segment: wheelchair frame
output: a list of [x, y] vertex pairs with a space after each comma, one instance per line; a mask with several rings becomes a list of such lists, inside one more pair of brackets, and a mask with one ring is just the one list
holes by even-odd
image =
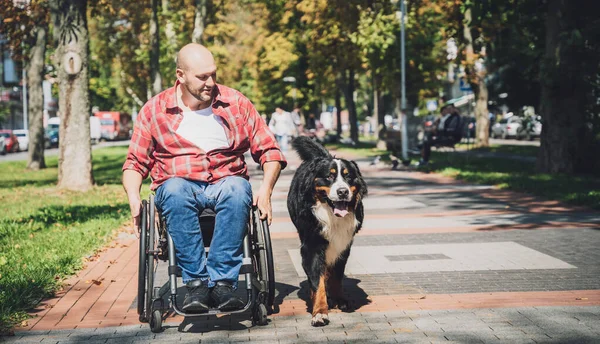
[[[193, 317], [220, 314], [242, 313], [252, 308], [252, 324], [267, 325], [267, 315], [272, 313], [275, 290], [274, 263], [269, 229], [267, 221], [260, 219], [260, 212], [257, 207], [252, 207], [250, 219], [243, 242], [243, 261], [239, 273], [245, 275], [245, 285], [247, 293], [247, 298], [245, 306], [239, 310], [224, 312], [214, 309], [201, 313], [184, 313], [177, 304], [177, 278], [180, 274], [180, 270], [177, 265], [174, 243], [168, 232], [163, 218], [157, 215], [154, 199], [154, 195], [150, 195], [149, 200], [142, 200], [140, 229], [137, 309], [140, 322], [149, 322], [151, 331], [156, 333], [162, 331], [163, 310], [167, 310], [167, 314], [172, 310], [179, 315]], [[168, 261], [168, 281], [160, 287], [154, 287], [155, 273], [159, 260]], [[199, 221], [205, 225], [214, 225], [214, 215], [199, 215]], [[169, 308], [164, 307], [164, 296], [169, 293]]]

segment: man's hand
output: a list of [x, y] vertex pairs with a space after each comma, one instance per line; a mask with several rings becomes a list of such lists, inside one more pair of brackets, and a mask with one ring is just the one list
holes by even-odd
[[269, 226], [272, 222], [272, 214], [271, 195], [271, 191], [266, 188], [261, 186], [257, 193], [253, 197], [253, 205], [258, 207], [261, 213], [261, 220], [267, 219]]
[[123, 185], [128, 197], [133, 223], [136, 235], [139, 231], [140, 219], [141, 203], [140, 192], [142, 181], [142, 175], [136, 171], [132, 170], [125, 170], [123, 173]]
[[269, 226], [272, 221], [272, 216], [271, 195], [275, 184], [279, 176], [281, 168], [281, 164], [277, 161], [271, 161], [263, 164], [263, 181], [258, 191], [254, 196], [252, 204], [257, 206], [261, 212], [261, 219], [267, 219]]
[[137, 197], [134, 195], [129, 196], [129, 201], [130, 209], [132, 217], [134, 229], [136, 230], [136, 233], [139, 232], [140, 221], [141, 201], [139, 194], [138, 193]]

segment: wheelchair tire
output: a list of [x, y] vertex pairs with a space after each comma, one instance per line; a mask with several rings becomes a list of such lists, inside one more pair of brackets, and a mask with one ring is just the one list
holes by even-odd
[[147, 238], [148, 232], [147, 228], [148, 222], [147, 223], [148, 213], [148, 204], [146, 200], [142, 200], [142, 207], [140, 217], [139, 257], [138, 272], [138, 284], [137, 307], [140, 322], [147, 322], [148, 320], [145, 313], [146, 285], [146, 275], [147, 257], [146, 253], [147, 249]]
[[267, 317], [268, 313], [267, 308], [264, 304], [261, 303], [256, 306], [253, 313], [253, 317], [252, 319], [253, 323], [262, 326], [267, 325], [268, 321]]
[[274, 262], [270, 235], [270, 231], [268, 225], [267, 220], [260, 220], [260, 213], [257, 208], [254, 215], [257, 226], [256, 236], [258, 241], [259, 247], [264, 247], [258, 253], [259, 257], [256, 257], [259, 268], [259, 274], [260, 280], [265, 281], [267, 289], [266, 294], [265, 306], [269, 314], [272, 313], [273, 303], [274, 305], [275, 289]]
[[147, 320], [151, 318], [153, 309], [152, 306], [153, 301], [154, 279], [155, 260], [156, 244], [155, 236], [156, 232], [155, 225], [155, 214], [156, 212], [154, 200], [154, 196], [151, 194], [148, 206], [148, 224], [146, 264], [146, 272], [147, 280], [145, 302], [145, 311]]
[[153, 310], [151, 315], [149, 324], [150, 326], [151, 332], [155, 333], [159, 333], [162, 332], [162, 314], [160, 310]]

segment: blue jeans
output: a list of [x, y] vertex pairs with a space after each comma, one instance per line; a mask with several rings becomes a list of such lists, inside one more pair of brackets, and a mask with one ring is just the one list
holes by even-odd
[[[252, 194], [250, 182], [241, 177], [231, 176], [220, 179], [217, 183], [212, 184], [175, 177], [164, 182], [156, 191], [155, 202], [158, 209], [165, 218], [167, 229], [174, 242], [178, 264], [182, 271], [183, 283], [199, 279], [208, 283], [209, 288], [219, 281], [227, 281], [236, 286], [243, 256], [242, 242], [245, 235], [252, 202]], [[214, 233], [207, 258], [204, 249], [204, 245], [198, 217], [206, 207], [212, 209], [216, 212]]]

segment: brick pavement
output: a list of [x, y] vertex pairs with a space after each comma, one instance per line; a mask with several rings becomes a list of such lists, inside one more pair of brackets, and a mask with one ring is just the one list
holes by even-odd
[[[360, 164], [370, 189], [366, 209], [365, 227], [357, 237], [344, 288], [356, 310], [350, 313], [332, 312], [330, 325], [324, 328], [311, 328], [306, 302], [308, 293], [305, 278], [294, 263], [299, 243], [286, 211], [285, 199], [296, 161], [292, 156], [290, 169], [284, 171], [273, 195], [275, 218], [272, 228], [277, 281], [276, 310], [266, 327], [251, 327], [247, 315], [185, 319], [177, 316], [165, 319], [165, 331], [157, 335], [151, 333], [146, 324], [139, 325], [135, 308], [137, 253], [136, 238], [125, 232], [99, 257], [69, 281], [64, 291], [41, 303], [26, 327], [16, 329], [16, 336], [0, 338], [9, 342], [84, 342], [88, 343], [163, 342], [217, 343], [247, 341], [271, 343], [322, 342], [458, 342], [524, 342], [600, 342], [600, 253], [597, 249], [600, 239], [600, 214], [584, 208], [569, 207], [559, 203], [484, 186], [471, 185], [435, 175], [406, 171], [391, 171]], [[254, 170], [253, 186], [260, 184], [260, 173]]]

